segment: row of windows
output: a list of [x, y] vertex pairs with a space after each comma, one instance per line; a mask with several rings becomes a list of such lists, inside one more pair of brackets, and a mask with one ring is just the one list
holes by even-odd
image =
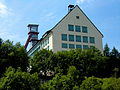
[[88, 28], [86, 26], [82, 26], [74, 25], [76, 26], [72, 25], [69, 24], [68, 27], [68, 31], [72, 31], [81, 32], [81, 29], [83, 33], [88, 33]]
[[48, 43], [49, 45], [49, 38], [47, 38], [47, 39], [43, 41], [40, 43], [40, 47], [45, 47]]
[[82, 45], [84, 46], [77, 44], [78, 45], [72, 44], [62, 43], [62, 48], [70, 48], [71, 49], [78, 48], [83, 49], [81, 48], [86, 49], [90, 48], [89, 47], [88, 45]]
[[[64, 41], [67, 41], [67, 34], [62, 34], [61, 37], [63, 38], [60, 38]], [[75, 40], [74, 35], [68, 35], [69, 41], [75, 41]], [[88, 36], [83, 36], [82, 39], [84, 43], [88, 43]], [[75, 38], [76, 36], [76, 42], [81, 42], [81, 36], [80, 35], [76, 35]], [[93, 37], [89, 37], [89, 42], [91, 43], [95, 43], [95, 38]]]

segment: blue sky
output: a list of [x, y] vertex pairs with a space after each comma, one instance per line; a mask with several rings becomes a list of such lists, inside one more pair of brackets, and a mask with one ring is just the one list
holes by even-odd
[[104, 46], [107, 42], [111, 50], [114, 45], [120, 52], [120, 0], [0, 0], [0, 37], [5, 40], [9, 39], [15, 43], [17, 42], [21, 42], [22, 45], [24, 45], [27, 39], [27, 35], [28, 31], [27, 26], [29, 23], [39, 24], [39, 29], [40, 35], [39, 33], [39, 38], [48, 30], [49, 30], [59, 21], [67, 14], [68, 10], [67, 6], [70, 4], [79, 5], [80, 7], [90, 19], [103, 34], [104, 36], [103, 40], [103, 44]]

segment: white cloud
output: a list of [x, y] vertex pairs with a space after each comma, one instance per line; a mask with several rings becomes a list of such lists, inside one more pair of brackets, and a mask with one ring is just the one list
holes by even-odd
[[0, 3], [0, 17], [4, 17], [9, 15], [10, 14], [11, 14], [10, 10], [6, 5], [1, 2]]

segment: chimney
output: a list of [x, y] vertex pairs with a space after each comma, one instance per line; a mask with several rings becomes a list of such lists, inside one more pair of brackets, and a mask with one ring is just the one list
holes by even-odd
[[68, 12], [72, 11], [74, 7], [74, 5], [69, 5], [68, 8]]

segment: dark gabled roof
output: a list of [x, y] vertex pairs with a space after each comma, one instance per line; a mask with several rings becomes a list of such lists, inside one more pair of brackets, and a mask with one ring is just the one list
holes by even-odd
[[42, 37], [44, 37], [50, 33], [52, 31], [50, 30], [49, 30], [43, 34]]

